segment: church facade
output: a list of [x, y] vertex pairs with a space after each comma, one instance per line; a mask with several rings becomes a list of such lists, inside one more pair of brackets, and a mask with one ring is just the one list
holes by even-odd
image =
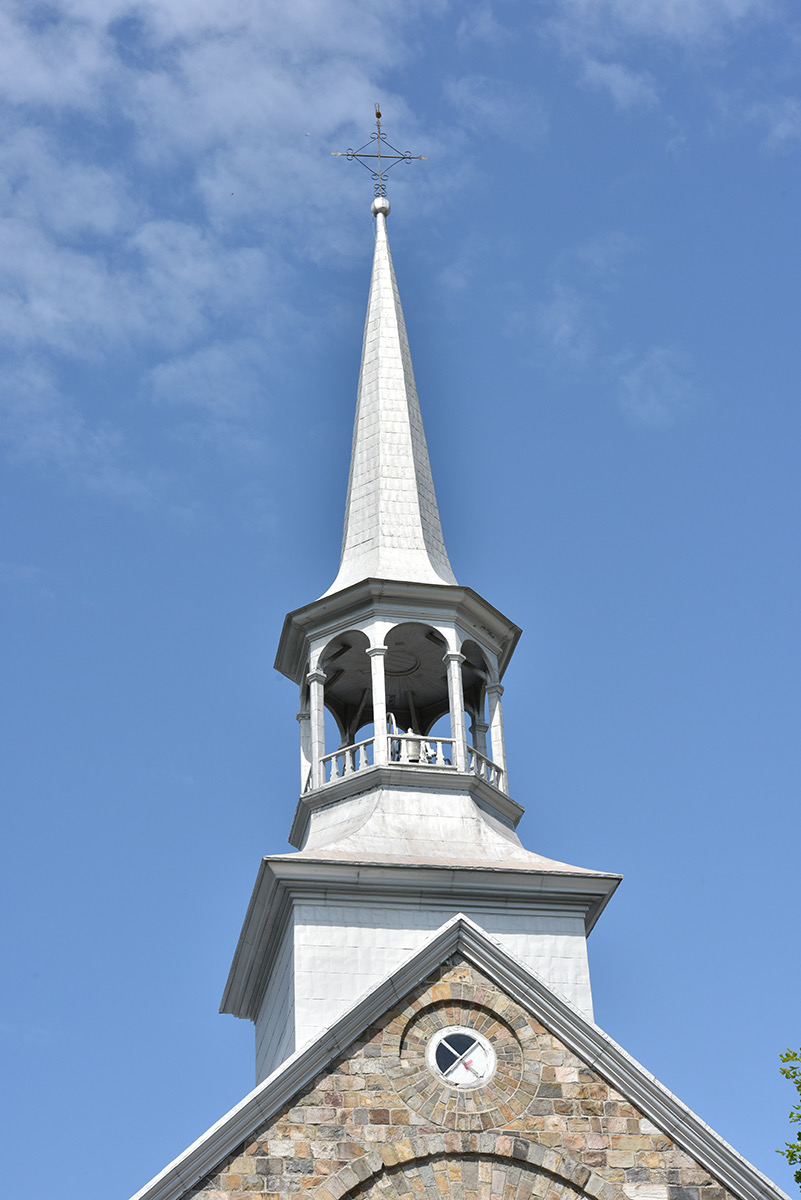
[[[256, 1088], [140, 1192], [133, 1200], [441, 1200], [780, 1200], [784, 1195], [594, 1024], [586, 939], [618, 884], [619, 876], [553, 861], [524, 848], [515, 830], [524, 809], [509, 795], [501, 684], [520, 628], [453, 575], [443, 538], [404, 322], [387, 236], [388, 201], [373, 202], [376, 241], [361, 364], [340, 570], [323, 596], [286, 617], [275, 666], [299, 687], [300, 797], [289, 837], [296, 852], [263, 858], [220, 1008], [255, 1024]], [[326, 746], [326, 711], [336, 725], [338, 745]]]

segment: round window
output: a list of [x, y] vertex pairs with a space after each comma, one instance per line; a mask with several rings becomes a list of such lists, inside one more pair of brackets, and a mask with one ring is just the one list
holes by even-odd
[[427, 1050], [427, 1063], [432, 1072], [453, 1086], [461, 1088], [473, 1088], [487, 1083], [494, 1073], [496, 1062], [495, 1052], [489, 1042], [482, 1035], [467, 1027], [456, 1026], [440, 1030], [431, 1038]]

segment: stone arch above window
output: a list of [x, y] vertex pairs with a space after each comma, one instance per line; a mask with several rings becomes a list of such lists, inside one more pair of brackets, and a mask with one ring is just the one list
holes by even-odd
[[533, 1141], [498, 1133], [421, 1135], [410, 1133], [408, 1137], [384, 1145], [343, 1167], [312, 1193], [314, 1200], [340, 1200], [347, 1195], [357, 1200], [452, 1200], [494, 1200], [498, 1197], [513, 1197], [518, 1200], [627, 1200], [619, 1188], [576, 1160]]
[[[482, 1131], [502, 1127], [526, 1111], [537, 1093], [540, 1080], [539, 1056], [536, 1052], [536, 1033], [524, 1010], [509, 998], [468, 982], [452, 984], [446, 989], [436, 984], [421, 998], [415, 1013], [394, 1019], [386, 1032], [397, 1038], [398, 1065], [388, 1071], [400, 1100], [432, 1124], [458, 1131]], [[431, 1041], [443, 1030], [455, 1027], [474, 1030], [491, 1045], [497, 1064], [491, 1079], [483, 1085], [467, 1090], [452, 1087], [430, 1068], [428, 1049]]]

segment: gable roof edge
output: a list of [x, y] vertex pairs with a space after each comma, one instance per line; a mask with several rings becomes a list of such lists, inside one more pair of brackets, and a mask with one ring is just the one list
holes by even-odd
[[567, 1001], [557, 995], [527, 967], [515, 958], [468, 918], [464, 918], [464, 928], [461, 941], [465, 955], [490, 974], [510, 995], [535, 1015], [575, 1053], [639, 1108], [647, 1118], [669, 1135], [673, 1141], [705, 1168], [741, 1200], [790, 1200], [786, 1193], [747, 1160], [598, 1026], [588, 1021]]
[[740, 1200], [791, 1200], [787, 1195], [724, 1140], [600, 1028], [586, 1020], [569, 1002], [559, 997], [527, 967], [464, 914], [457, 914], [432, 935], [424, 946], [360, 998], [327, 1031], [297, 1051], [137, 1193], [130, 1200], [175, 1200], [197, 1183], [251, 1134], [255, 1123], [268, 1120], [393, 1004], [402, 1001], [411, 989], [454, 952], [459, 951], [565, 1042], [567, 1046], [636, 1106]]

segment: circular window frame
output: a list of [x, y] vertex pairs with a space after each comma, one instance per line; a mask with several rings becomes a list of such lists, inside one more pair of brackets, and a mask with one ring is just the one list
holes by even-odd
[[[438, 1030], [430, 1037], [426, 1050], [426, 1064], [432, 1075], [445, 1085], [459, 1092], [473, 1091], [488, 1085], [495, 1076], [497, 1065], [497, 1055], [490, 1041], [475, 1029], [465, 1025], [452, 1025]], [[455, 1034], [469, 1037], [482, 1048], [486, 1056], [487, 1064], [486, 1070], [475, 1081], [465, 1082], [453, 1082], [440, 1067], [436, 1060], [437, 1051], [448, 1036]]]

